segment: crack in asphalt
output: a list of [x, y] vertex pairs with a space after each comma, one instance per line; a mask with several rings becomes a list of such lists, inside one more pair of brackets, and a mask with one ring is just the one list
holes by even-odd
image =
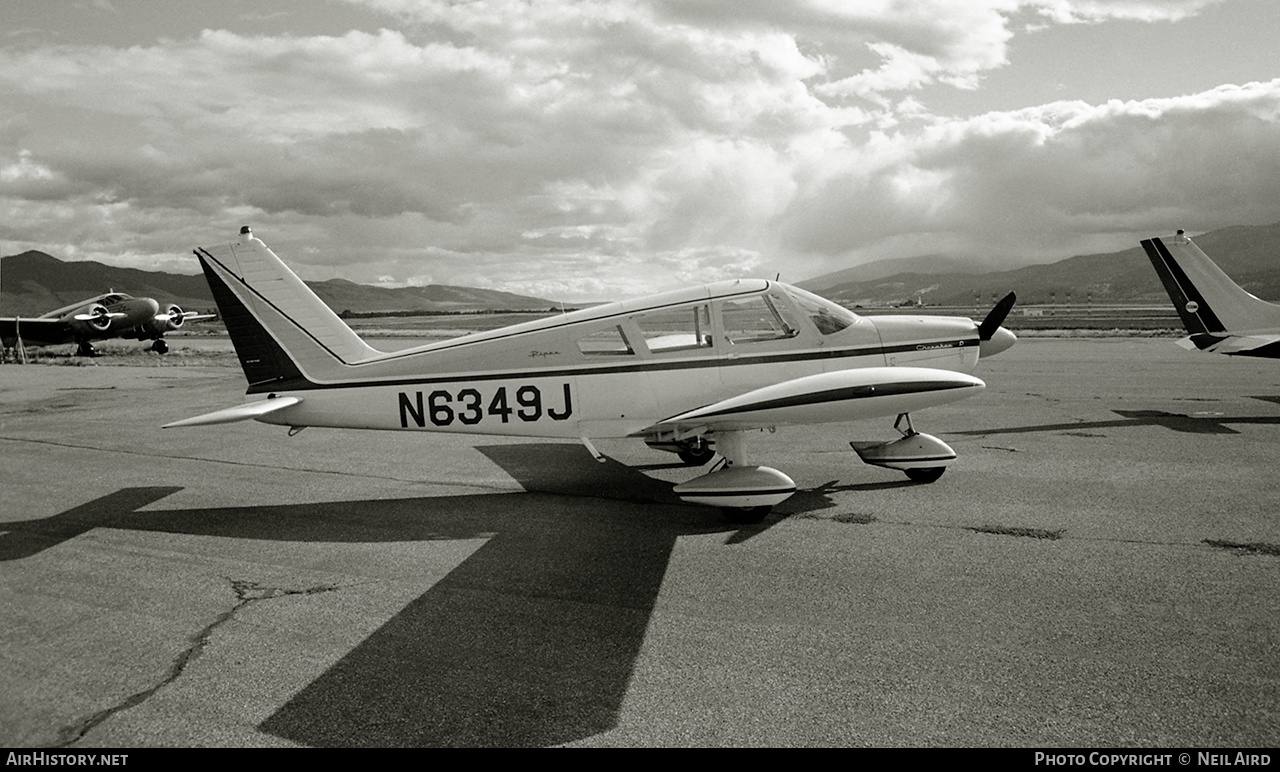
[[60, 729], [53, 747], [65, 748], [83, 739], [86, 734], [115, 715], [142, 704], [165, 687], [173, 683], [183, 674], [187, 667], [201, 656], [209, 644], [212, 634], [240, 611], [255, 602], [288, 596], [318, 594], [343, 589], [342, 585], [323, 585], [297, 590], [265, 586], [253, 582], [225, 577], [236, 597], [236, 602], [230, 609], [219, 615], [190, 640], [190, 645], [175, 658], [164, 677], [155, 685], [133, 694], [117, 704], [104, 709], [71, 726]]

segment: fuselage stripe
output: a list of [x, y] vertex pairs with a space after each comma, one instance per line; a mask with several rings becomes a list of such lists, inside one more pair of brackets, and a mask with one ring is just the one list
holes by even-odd
[[790, 487], [764, 488], [748, 488], [738, 489], [685, 491], [675, 494], [683, 498], [697, 498], [734, 497], [746, 495], [767, 495], [787, 493], [793, 493], [796, 489], [795, 485]]
[[781, 398], [750, 403], [705, 413], [692, 412], [696, 415], [678, 416], [669, 420], [694, 420], [767, 410], [806, 406], [859, 399], [905, 395], [971, 387], [971, 384], [948, 381], [906, 381], [833, 389]]
[[[1182, 303], [1173, 298], [1177, 310], [1189, 332], [1193, 333], [1222, 332], [1226, 329], [1196, 286], [1175, 259], [1161, 239], [1155, 238], [1141, 242], [1147, 250], [1148, 256], [1160, 275], [1166, 286], [1166, 291], [1176, 289], [1183, 297]], [[1196, 303], [1196, 310], [1192, 311], [1188, 307], [1188, 301]]]
[[[961, 350], [977, 341], [976, 337], [941, 341], [920, 341], [891, 346], [868, 346], [855, 348], [769, 354], [731, 359], [721, 357], [666, 361], [644, 360], [625, 365], [564, 367], [475, 373], [453, 373], [438, 375], [356, 379], [328, 382], [306, 381], [287, 384], [263, 384], [259, 387], [251, 387], [250, 393], [286, 390], [337, 389], [368, 387], [396, 387], [476, 381], [540, 378], [559, 378], [596, 375], [625, 374], [749, 366], [864, 357], [882, 357], [889, 354], [919, 351], [921, 346], [941, 346], [938, 350]], [[432, 352], [421, 352], [424, 356]]]

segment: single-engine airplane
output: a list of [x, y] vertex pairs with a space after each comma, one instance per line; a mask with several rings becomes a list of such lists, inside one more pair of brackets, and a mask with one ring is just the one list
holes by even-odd
[[41, 346], [75, 343], [80, 356], [96, 356], [92, 341], [114, 338], [152, 340], [151, 350], [164, 355], [169, 349], [163, 334], [179, 329], [185, 322], [213, 318], [213, 314], [193, 314], [185, 312], [177, 305], [171, 304], [161, 313], [157, 300], [145, 297], [134, 297], [120, 292], [111, 292], [46, 313], [38, 317], [0, 318], [0, 339], [6, 349], [12, 348], [20, 335], [24, 344]]
[[1232, 281], [1181, 229], [1173, 236], [1143, 240], [1141, 244], [1159, 276], [1190, 336], [1177, 342], [1184, 347], [1223, 354], [1270, 358], [1280, 357], [1280, 306], [1259, 299]]
[[376, 351], [354, 333], [246, 226], [236, 242], [195, 250], [239, 356], [253, 399], [242, 405], [166, 424], [175, 427], [253, 419], [298, 430], [309, 426], [569, 438], [579, 440], [601, 462], [592, 439], [635, 437], [655, 448], [674, 452], [688, 465], [702, 465], [720, 455], [711, 472], [676, 486], [673, 492], [687, 502], [721, 507], [733, 522], [757, 522], [797, 489], [791, 478], [776, 469], [747, 463], [745, 435], [751, 429], [896, 416], [901, 437], [891, 442], [850, 443], [864, 462], [902, 471], [916, 481], [935, 481], [957, 455], [945, 442], [913, 429], [909, 412], [976, 395], [986, 384], [969, 374], [980, 358], [1004, 351], [1017, 339], [1001, 325], [1016, 299], [1010, 292], [980, 324], [958, 317], [860, 316], [809, 292], [770, 280], [736, 280], [609, 304], [395, 352]]

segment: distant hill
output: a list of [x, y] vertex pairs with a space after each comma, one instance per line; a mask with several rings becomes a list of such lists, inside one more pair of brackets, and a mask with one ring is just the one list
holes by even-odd
[[797, 284], [813, 291], [819, 291], [829, 287], [874, 281], [905, 273], [928, 275], [948, 273], [959, 274], [977, 274], [991, 271], [994, 267], [975, 260], [941, 255], [922, 256], [879, 260], [826, 274]]
[[[203, 274], [189, 275], [116, 267], [93, 261], [65, 262], [38, 250], [0, 258], [0, 316], [34, 316], [112, 290], [136, 296], [153, 297], [162, 304], [174, 303], [190, 311], [213, 311], [215, 306]], [[383, 288], [336, 279], [308, 284], [335, 312], [426, 311], [542, 310], [559, 307], [558, 302], [500, 291], [443, 285], [397, 288]]]
[[40, 251], [30, 251], [4, 258], [0, 267], [0, 316], [37, 315], [103, 293], [114, 290], [137, 296], [153, 297], [163, 304], [175, 303], [187, 310], [213, 309], [214, 305], [203, 275], [192, 276], [114, 267], [93, 261], [65, 262]]
[[[799, 282], [799, 286], [851, 306], [891, 306], [921, 300], [929, 306], [984, 306], [1011, 290], [1018, 292], [1019, 304], [1081, 303], [1163, 305], [1169, 300], [1140, 246], [1129, 249], [1114, 253], [1079, 256], [1047, 264], [995, 272], [978, 262], [938, 255], [875, 262]], [[179, 305], [188, 310], [212, 310], [214, 305], [203, 275], [184, 275], [114, 267], [91, 261], [64, 262], [42, 252], [30, 251], [4, 258], [0, 271], [0, 315], [36, 315], [112, 289]], [[532, 310], [560, 309], [555, 301], [492, 290], [443, 285], [385, 288], [337, 279], [307, 284], [336, 312]], [[1234, 226], [1195, 236], [1196, 243], [1240, 285], [1262, 299], [1280, 302], [1280, 223], [1264, 226]]]
[[[798, 285], [850, 306], [877, 306], [894, 305], [920, 299], [927, 305], [959, 306], [984, 305], [1011, 290], [1018, 292], [1019, 304], [1082, 303], [1166, 304], [1169, 300], [1142, 248], [1136, 244], [1133, 248], [1113, 253], [1072, 257], [1058, 262], [1003, 271], [985, 271], [979, 266], [963, 270], [964, 263], [931, 257], [927, 267], [903, 261], [908, 270], [886, 276], [884, 261], [820, 276]], [[1196, 243], [1234, 280], [1250, 292], [1266, 300], [1280, 301], [1280, 223], [1264, 226], [1234, 226], [1195, 236]], [[858, 268], [873, 268], [868, 275], [859, 275]]]
[[550, 300], [499, 291], [447, 285], [429, 285], [418, 287], [388, 288], [361, 284], [339, 279], [320, 282], [307, 282], [308, 286], [336, 312], [352, 311], [362, 313], [373, 311], [433, 311], [526, 310], [560, 310], [560, 304]]

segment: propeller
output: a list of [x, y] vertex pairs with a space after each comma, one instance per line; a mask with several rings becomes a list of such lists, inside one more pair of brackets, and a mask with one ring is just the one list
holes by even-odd
[[90, 306], [88, 312], [76, 314], [71, 317], [74, 320], [80, 322], [86, 322], [92, 327], [97, 330], [102, 331], [109, 329], [112, 319], [116, 318], [125, 317], [124, 313], [116, 312], [114, 313], [110, 312], [104, 307], [100, 305]]
[[979, 338], [983, 341], [991, 340], [996, 331], [1003, 323], [1016, 302], [1016, 292], [1010, 292], [995, 305], [978, 327]]
[[981, 356], [992, 356], [1012, 346], [1016, 341], [1016, 337], [1009, 331], [1001, 326], [1016, 303], [1016, 292], [1010, 292], [997, 303], [978, 326]]
[[109, 312], [104, 309], [96, 309], [91, 313], [85, 313], [77, 314], [72, 318], [78, 321], [92, 321], [98, 319], [120, 318], [127, 315], [120, 312]]
[[176, 305], [170, 305], [166, 311], [157, 313], [154, 317], [155, 321], [162, 323], [166, 323], [174, 329], [181, 327], [185, 321], [197, 321], [212, 318], [216, 315], [210, 314], [200, 314], [185, 311]]

